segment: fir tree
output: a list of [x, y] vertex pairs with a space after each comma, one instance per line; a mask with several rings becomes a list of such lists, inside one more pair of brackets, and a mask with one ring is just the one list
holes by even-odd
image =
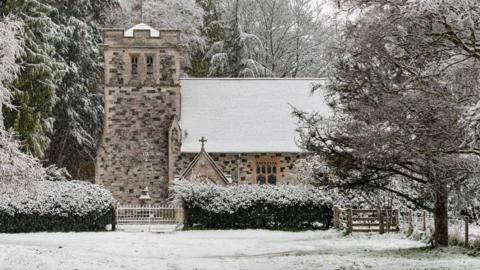
[[99, 56], [98, 46], [99, 40], [89, 32], [93, 30], [85, 23], [71, 16], [63, 29], [66, 41], [62, 46], [60, 53], [66, 65], [65, 75], [56, 92], [58, 100], [54, 110], [54, 130], [50, 147], [48, 153], [48, 164], [55, 164], [59, 167], [66, 167], [72, 176], [76, 179], [87, 179], [93, 177], [93, 170], [97, 147], [103, 124], [103, 106], [102, 97], [89, 90], [95, 86], [101, 72], [100, 65], [97, 60]]
[[56, 45], [63, 41], [60, 26], [53, 22], [49, 16], [54, 10], [47, 3], [37, 0], [7, 0], [2, 9], [4, 14], [14, 14], [23, 24], [24, 46], [24, 52], [19, 60], [22, 68], [18, 78], [9, 87], [13, 97], [13, 104], [16, 109], [5, 109], [5, 124], [7, 128], [12, 129], [17, 133], [22, 143], [22, 150], [38, 158], [43, 158], [49, 143], [53, 124], [52, 111], [56, 101], [55, 91], [63, 75], [64, 66], [56, 54]]
[[210, 59], [209, 68], [209, 76], [214, 77], [252, 77], [271, 76], [272, 74], [256, 60], [262, 46], [261, 41], [254, 35], [244, 32], [242, 29], [240, 17], [240, 0], [235, 0], [223, 8], [227, 11], [224, 19], [226, 26], [224, 39], [213, 44], [207, 54], [208, 59]]
[[58, 101], [54, 109], [54, 130], [50, 147], [48, 153], [48, 163], [67, 168], [70, 174], [76, 179], [91, 179], [94, 175], [94, 165], [97, 147], [103, 125], [103, 101], [101, 95], [94, 93], [101, 74], [99, 45], [101, 41], [101, 32], [98, 25], [104, 23], [107, 17], [106, 12], [118, 5], [115, 0], [103, 1], [95, 1], [85, 0], [73, 6], [70, 1], [58, 0], [51, 3], [59, 11], [52, 17], [54, 21], [61, 25], [64, 38], [64, 42], [59, 45], [58, 53], [66, 67], [65, 74], [56, 92]]
[[223, 19], [223, 14], [218, 0], [197, 0], [196, 2], [204, 11], [203, 19], [204, 23], [201, 29], [201, 33], [205, 39], [205, 46], [197, 48], [192, 52], [191, 61], [191, 65], [188, 71], [189, 75], [193, 77], [207, 77], [210, 69], [210, 63], [207, 54], [211, 47], [216, 43], [225, 39], [226, 25]]

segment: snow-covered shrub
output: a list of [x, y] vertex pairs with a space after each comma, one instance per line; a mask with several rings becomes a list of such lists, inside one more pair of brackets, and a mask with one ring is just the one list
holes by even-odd
[[302, 186], [282, 185], [278, 186], [266, 185], [237, 185], [225, 187], [209, 184], [182, 181], [177, 183], [173, 187], [174, 198], [182, 202], [185, 212], [185, 225], [188, 227], [197, 225], [206, 228], [238, 229], [249, 228], [256, 228], [279, 229], [286, 228], [315, 229], [319, 228], [326, 229], [330, 227], [333, 215], [332, 208], [336, 201], [329, 191], [309, 186]]
[[304, 185], [315, 184], [316, 181], [318, 181], [315, 177], [316, 174], [328, 175], [328, 168], [319, 155], [312, 155], [302, 159], [298, 159], [295, 163], [292, 171], [286, 173], [284, 180], [286, 183], [296, 185]]
[[26, 154], [22, 153], [19, 149], [19, 143], [10, 132], [0, 129], [0, 196], [5, 192], [12, 188], [21, 189], [28, 187], [30, 182], [46, 179], [46, 172], [39, 162]]
[[116, 202], [110, 192], [96, 185], [90, 183], [79, 181], [72, 181], [68, 182], [62, 181], [55, 182], [49, 181], [31, 181], [31, 188], [22, 190], [14, 189], [10, 189], [0, 195], [0, 232], [24, 232], [47, 231], [79, 231], [102, 230], [107, 225], [112, 223], [113, 211]]

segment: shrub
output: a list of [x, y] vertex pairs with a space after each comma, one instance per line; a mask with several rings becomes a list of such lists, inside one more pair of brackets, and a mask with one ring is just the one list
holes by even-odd
[[199, 226], [203, 228], [224, 229], [264, 228], [269, 229], [326, 229], [330, 227], [333, 215], [332, 209], [334, 201], [327, 191], [309, 186], [297, 186], [283, 185], [279, 186], [263, 185], [239, 185], [224, 187], [211, 184], [204, 184], [188, 182], [180, 182], [173, 185], [174, 197], [182, 202], [185, 212], [185, 227]]
[[116, 202], [110, 192], [96, 185], [80, 181], [62, 182], [40, 181], [31, 181], [29, 188], [23, 190], [11, 189], [11, 191], [0, 193], [0, 232], [9, 233], [47, 231], [88, 231], [105, 229], [105, 226], [112, 223], [113, 210]]

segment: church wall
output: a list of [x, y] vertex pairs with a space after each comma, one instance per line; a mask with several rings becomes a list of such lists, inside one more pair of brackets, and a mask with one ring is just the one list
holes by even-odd
[[104, 130], [102, 147], [97, 160], [97, 183], [106, 186], [112, 192], [115, 197], [123, 202], [134, 203], [142, 190], [148, 186], [150, 195], [154, 201], [161, 201], [167, 196], [168, 188], [168, 134], [169, 124], [177, 113], [178, 89], [169, 87], [139, 87], [133, 88], [127, 87], [107, 88], [106, 103], [106, 113], [107, 117]]
[[[150, 37], [148, 31], [134, 31], [134, 38], [123, 38], [123, 31], [113, 30], [106, 30], [104, 38], [104, 82], [105, 119], [100, 148], [97, 154], [95, 182], [106, 187], [121, 203], [139, 203], [138, 199], [142, 191], [147, 186], [153, 203], [164, 202], [168, 195], [169, 167], [169, 132], [173, 119], [179, 116], [180, 100], [179, 66], [180, 59], [179, 40], [179, 32], [161, 32], [161, 38], [155, 37]], [[146, 57], [154, 57], [153, 74], [147, 76]], [[132, 70], [132, 55], [138, 58], [138, 71], [135, 76]]]
[[[292, 172], [295, 163], [298, 159], [305, 158], [307, 154], [301, 153], [243, 153], [239, 154], [227, 153], [209, 153], [210, 155], [225, 175], [231, 176], [234, 183], [245, 184], [255, 183], [255, 165], [257, 161], [268, 160], [274, 160], [278, 162], [279, 172], [278, 171], [279, 179], [278, 184], [283, 184], [288, 173]], [[184, 171], [197, 154], [195, 153], [182, 153], [179, 157], [176, 163], [176, 174], [179, 175]]]

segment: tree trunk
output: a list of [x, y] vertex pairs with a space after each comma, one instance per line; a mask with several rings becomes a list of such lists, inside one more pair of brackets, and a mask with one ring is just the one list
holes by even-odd
[[446, 186], [442, 185], [436, 192], [435, 196], [434, 215], [434, 221], [435, 225], [433, 237], [433, 245], [437, 247], [438, 246], [448, 246], [449, 235], [448, 232], [448, 192]]

